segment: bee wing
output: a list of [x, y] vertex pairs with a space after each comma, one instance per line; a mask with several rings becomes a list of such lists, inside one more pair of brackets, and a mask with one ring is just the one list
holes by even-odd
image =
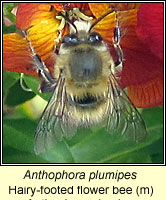
[[145, 139], [147, 134], [144, 122], [141, 116], [137, 110], [129, 99], [125, 93], [121, 88], [117, 82], [113, 74], [110, 76], [109, 83], [109, 94], [110, 102], [108, 108], [109, 115], [107, 123], [107, 128], [111, 133], [111, 131], [119, 133], [123, 135], [128, 138], [137, 142], [142, 141]]
[[76, 130], [69, 128], [63, 124], [64, 113], [65, 107], [65, 89], [64, 78], [59, 78], [56, 86], [52, 96], [45, 109], [40, 120], [35, 133], [35, 143], [34, 150], [36, 154], [38, 154], [42, 153], [51, 148], [54, 147], [57, 141], [61, 141], [64, 136], [68, 136], [68, 134], [70, 138], [70, 133], [74, 134]]

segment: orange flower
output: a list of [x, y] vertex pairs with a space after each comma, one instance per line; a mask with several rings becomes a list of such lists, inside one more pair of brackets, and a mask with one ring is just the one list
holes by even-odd
[[[61, 20], [56, 16], [59, 16], [59, 12], [65, 11], [69, 11], [74, 7], [79, 8], [81, 12], [88, 16], [92, 16], [94, 21], [107, 12], [112, 5], [118, 9], [118, 15], [123, 36], [121, 40], [121, 44], [124, 54], [124, 67], [121, 76], [120, 84], [123, 88], [127, 87], [129, 96], [136, 107], [150, 107], [162, 105], [163, 97], [163, 40], [163, 27], [161, 22], [163, 22], [163, 3], [156, 3], [156, 5], [149, 3], [66, 3], [20, 3], [18, 7], [16, 18], [17, 27], [22, 30], [26, 30], [29, 38], [35, 50], [41, 57], [51, 72], [52, 72], [55, 61], [52, 56], [54, 47], [59, 44], [59, 28], [61, 25]], [[33, 62], [27, 42], [24, 37], [15, 33], [3, 35], [3, 65], [5, 70], [26, 73], [32, 75], [37, 75], [33, 67]], [[115, 56], [112, 50], [113, 32], [115, 25], [115, 13], [111, 13], [101, 21], [94, 27], [95, 31], [101, 34], [104, 39], [109, 45], [111, 53]], [[62, 30], [62, 37], [68, 33], [68, 27], [66, 24]]]

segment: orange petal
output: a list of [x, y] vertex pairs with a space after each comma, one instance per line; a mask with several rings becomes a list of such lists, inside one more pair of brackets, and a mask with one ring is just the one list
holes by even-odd
[[108, 11], [110, 7], [110, 3], [89, 3], [89, 7], [91, 11], [96, 18], [98, 18], [107, 12], [108, 12]]
[[8, 71], [23, 73], [26, 73], [32, 75], [37, 75], [34, 69], [33, 68], [33, 61], [28, 49], [29, 49], [28, 45], [24, 37], [19, 34], [15, 33], [10, 33], [12, 34], [4, 34], [3, 37], [3, 68]]
[[[42, 60], [46, 63], [46, 65], [52, 73], [55, 62], [55, 58], [52, 55], [53, 50], [56, 44], [56, 40], [58, 35], [58, 29], [60, 22], [60, 20], [55, 19], [56, 13], [55, 9], [51, 10], [50, 11], [51, 5], [47, 5], [42, 3], [40, 4], [36, 3], [32, 5], [31, 4], [27, 4], [21, 3], [23, 4], [19, 4], [18, 15], [18, 21], [19, 21], [22, 12], [27, 10], [25, 9], [30, 9], [31, 7], [30, 13], [34, 16], [31, 16], [31, 24], [28, 23], [22, 24], [23, 21], [20, 21], [20, 28], [24, 29], [26, 26], [29, 40], [31, 41], [36, 53], [40, 55]], [[19, 72], [26, 73], [34, 75], [34, 70], [29, 71], [30, 68], [34, 65], [32, 60], [30, 51], [27, 50], [28, 46], [26, 40], [21, 36], [16, 34], [16, 38], [14, 38], [15, 42], [10, 45], [7, 40], [6, 37], [6, 48], [3, 49], [7, 49], [5, 62], [6, 67], [4, 68], [7, 70]], [[10, 60], [12, 56], [9, 57], [10, 51], [7, 50], [11, 47], [11, 52], [15, 51], [17, 55], [13, 54], [13, 59], [15, 63], [15, 64], [12, 68], [9, 61]], [[19, 45], [23, 40], [25, 42], [22, 44], [22, 48], [26, 49], [26, 51], [22, 51]], [[23, 60], [27, 61], [20, 67]], [[15, 46], [19, 47], [14, 49], [16, 50], [13, 50]], [[66, 33], [66, 27], [62, 33], [65, 31]], [[10, 38], [9, 36], [9, 40], [10, 42]], [[6, 65], [6, 63], [8, 64], [10, 65]], [[28, 62], [28, 66], [26, 65]]]
[[47, 3], [50, 4], [54, 7], [56, 11], [63, 11], [64, 9], [63, 3]]
[[16, 18], [17, 29], [18, 28], [24, 30], [30, 27], [31, 26], [36, 24], [42, 20], [47, 20], [47, 15], [49, 12], [51, 8], [51, 6], [50, 4], [42, 3], [20, 3], [18, 7]]
[[[137, 48], [136, 25], [137, 27], [137, 16], [138, 8], [139, 10], [141, 4], [139, 3], [89, 3], [89, 6], [93, 14], [96, 18], [99, 18], [110, 10], [112, 6], [116, 7], [118, 11], [118, 18], [120, 25], [120, 26], [122, 33], [121, 44], [123, 50], [123, 47], [133, 49]], [[113, 38], [114, 30], [116, 19], [115, 13], [111, 13], [97, 24], [94, 28], [95, 31], [99, 32], [109, 45], [113, 43]]]
[[[95, 16], [97, 18], [101, 17], [102, 15], [106, 13], [110, 10], [110, 6], [118, 4], [117, 5], [118, 7], [118, 17], [123, 36], [121, 40], [121, 45], [130, 45], [130, 39], [131, 35], [132, 37], [136, 35], [135, 31], [135, 27], [137, 24], [137, 11], [138, 4], [122, 3], [116, 3], [116, 4], [110, 3], [89, 3], [90, 8], [92, 12]], [[115, 13], [114, 12], [110, 14], [98, 23], [94, 28], [95, 31], [99, 32], [102, 36], [108, 43], [112, 43], [113, 41], [113, 35], [116, 19]], [[124, 39], [125, 37], [125, 41]]]
[[118, 11], [123, 11], [133, 9], [139, 9], [139, 8], [141, 4], [139, 3], [89, 3], [89, 5], [90, 9], [95, 17], [98, 18], [107, 12], [108, 12], [111, 7], [112, 6], [116, 8], [117, 8]]
[[60, 21], [55, 18], [55, 12], [54, 10], [52, 11], [40, 13], [40, 16], [39, 16], [33, 20], [32, 24], [36, 24], [33, 26], [32, 26], [27, 30], [28, 36], [37, 54], [38, 53], [41, 57], [43, 61], [44, 61], [49, 58], [57, 42], [56, 41], [57, 38], [59, 33], [58, 30], [58, 26], [59, 28]]
[[88, 3], [63, 3], [64, 7], [65, 9], [65, 7], [69, 7], [70, 9], [73, 8], [80, 8], [78, 9], [83, 10], [88, 9], [89, 5], [88, 7]]
[[163, 103], [163, 79], [162, 75], [159, 77], [157, 77], [151, 81], [150, 81], [145, 84], [141, 84], [134, 86], [132, 86], [128, 87], [128, 95], [129, 97], [136, 107], [144, 108], [148, 108], [156, 106], [161, 106]]

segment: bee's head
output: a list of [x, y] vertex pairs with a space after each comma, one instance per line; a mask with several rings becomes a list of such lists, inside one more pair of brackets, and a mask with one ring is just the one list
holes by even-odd
[[88, 34], [85, 33], [87, 32], [81, 31], [78, 35], [78, 33], [69, 34], [64, 37], [62, 43], [63, 44], [67, 47], [67, 46], [69, 47], [78, 45], [82, 43], [85, 43], [91, 45], [99, 45], [101, 44], [103, 40], [100, 34], [95, 32], [92, 32]]
[[102, 60], [98, 50], [103, 44], [103, 40], [100, 34], [93, 32], [88, 34], [84, 32], [80, 32], [79, 34], [72, 34], [66, 35], [63, 39], [62, 46], [63, 44], [63, 49], [68, 50], [70, 55], [68, 61], [71, 77], [77, 82], [82, 82], [97, 79], [97, 76], [101, 74], [102, 66]]

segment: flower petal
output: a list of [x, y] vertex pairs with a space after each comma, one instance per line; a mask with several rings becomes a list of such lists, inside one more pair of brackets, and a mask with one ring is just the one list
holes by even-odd
[[[161, 38], [163, 38], [163, 29], [162, 22], [163, 20], [161, 16], [164, 15], [158, 10], [162, 10], [160, 5], [154, 7], [154, 3], [151, 8], [150, 4], [142, 5], [139, 11], [139, 19], [136, 35], [132, 39], [132, 37], [129, 38], [130, 40], [126, 42], [123, 48], [125, 62], [124, 60], [124, 67], [121, 78], [121, 83], [123, 87], [128, 87], [129, 92], [128, 94], [134, 104], [138, 107], [151, 107], [161, 105], [163, 101], [163, 58], [162, 60], [163, 52], [163, 42]], [[155, 12], [158, 15], [155, 18]], [[160, 18], [161, 22], [158, 22]]]
[[[21, 73], [25, 73], [34, 76], [38, 76], [34, 67], [34, 62], [31, 54], [29, 50], [29, 46], [26, 40], [22, 35], [16, 33], [12, 33], [10, 34], [4, 34], [3, 37], [3, 66], [4, 70]], [[45, 61], [45, 63], [50, 72], [53, 73], [53, 69], [55, 62], [55, 56], [50, 53], [50, 55]]]
[[138, 40], [136, 41], [137, 47], [138, 48], [123, 48], [124, 56], [124, 65], [121, 77], [121, 83], [123, 88], [133, 85], [145, 84], [147, 82], [151, 81], [162, 74], [163, 74], [163, 61], [158, 58], [157, 56], [153, 55], [145, 45]]
[[137, 39], [136, 44], [137, 44], [137, 48], [133, 49], [127, 48], [123, 49], [124, 55], [124, 67], [121, 76], [121, 86], [125, 88], [126, 87], [127, 87], [129, 92], [128, 93], [129, 98], [132, 100], [136, 107], [141, 107], [143, 108], [148, 107], [152, 107], [157, 106], [162, 104], [163, 100], [163, 60], [160, 59], [156, 56], [151, 53], [147, 47], [147, 46]]
[[128, 87], [128, 93], [129, 97], [136, 107], [144, 108], [148, 108], [156, 106], [161, 106], [163, 103], [163, 80], [161, 76], [157, 77], [151, 81], [150, 81], [145, 84], [141, 84], [134, 86], [132, 86]]
[[98, 18], [106, 13], [111, 7], [115, 7], [118, 11], [124, 11], [132, 9], [139, 9], [139, 8], [141, 4], [139, 3], [89, 3], [89, 6], [93, 14], [96, 18]]
[[24, 37], [19, 34], [15, 33], [10, 33], [12, 34], [4, 34], [3, 37], [3, 68], [8, 71], [18, 72], [21, 73], [25, 73], [33, 75], [37, 75], [34, 69], [33, 68], [33, 61], [31, 55], [30, 57], [29, 49], [28, 45]]
[[[49, 10], [47, 6], [51, 7], [51, 5], [39, 4], [32, 4], [34, 5], [28, 4], [19, 4], [18, 9], [18, 20], [20, 17], [22, 12], [27, 10], [25, 9], [30, 9], [30, 13], [36, 15], [31, 17], [31, 24], [25, 23], [25, 24], [20, 21], [20, 28], [24, 29], [30, 27], [27, 31], [29, 40], [31, 41], [33, 46], [35, 49], [36, 53], [40, 55], [42, 60], [46, 63], [46, 65], [52, 73], [55, 62], [55, 59], [52, 52], [56, 44], [56, 40], [58, 35], [58, 29], [60, 21], [55, 18], [56, 14], [56, 10]], [[6, 70], [27, 73], [33, 75], [37, 75], [33, 67], [33, 60], [31, 56], [27, 42], [25, 38], [18, 34], [4, 35], [4, 67]], [[11, 59], [14, 64], [11, 66]], [[66, 29], [63, 30], [66, 31]]]
[[64, 10], [64, 6], [63, 3], [46, 3], [49, 4], [54, 7], [56, 11], [63, 11]]
[[22, 30], [24, 30], [28, 28], [33, 25], [39, 24], [41, 20], [47, 20], [50, 16], [47, 14], [50, 13], [52, 6], [54, 7], [56, 11], [61, 11], [70, 9], [76, 7], [80, 8], [81, 11], [88, 10], [89, 8], [89, 7], [88, 3], [19, 3], [19, 4], [17, 12], [17, 18], [16, 23], [18, 28]]
[[[157, 55], [161, 60], [163, 57], [163, 3], [142, 3], [141, 7], [138, 13], [138, 20], [137, 35], [142, 42], [146, 44], [154, 55]], [[148, 13], [147, 11], [148, 9]]]
[[95, 17], [98, 18], [107, 12], [108, 12], [110, 4], [111, 3], [89, 3], [89, 5], [90, 9]]
[[31, 26], [36, 24], [40, 23], [41, 20], [47, 20], [47, 15], [49, 12], [51, 8], [51, 6], [50, 4], [42, 3], [19, 3], [17, 11], [16, 20], [16, 24], [18, 29], [25, 30]]
[[[56, 44], [56, 40], [58, 36], [58, 29], [60, 22], [60, 20], [56, 19], [56, 15], [57, 15], [56, 11], [53, 9], [51, 9], [51, 3], [22, 3], [18, 5], [17, 20], [17, 24], [18, 28], [23, 29], [27, 29], [28, 36], [30, 41], [31, 41], [34, 48], [36, 52], [40, 55], [42, 60], [44, 61], [48, 59], [51, 55], [54, 48]], [[59, 2], [58, 4], [54, 3], [54, 6], [58, 7], [59, 10], [61, 5]], [[25, 12], [26, 14], [25, 18], [24, 19]]]
[[44, 62], [48, 57], [49, 57], [53, 50], [57, 42], [56, 43], [57, 36], [58, 38], [58, 33], [59, 21], [57, 20], [52, 16], [50, 19], [44, 21], [40, 21], [37, 25], [33, 26], [27, 30], [28, 36], [35, 50], [41, 57]]
[[[140, 6], [140, 4], [132, 3], [89, 3], [90, 8], [92, 12], [95, 16], [97, 18], [99, 18], [110, 10], [110, 6], [116, 6], [118, 10], [118, 17], [123, 36], [121, 40], [121, 45], [123, 46], [130, 45], [131, 47], [130, 40], [130, 35], [133, 39], [133, 35], [136, 35], [135, 31], [135, 27], [137, 24], [137, 13], [138, 9]], [[113, 39], [114, 29], [116, 21], [116, 17], [114, 12], [113, 12], [100, 21], [94, 28], [94, 30], [100, 33], [104, 39], [104, 40], [110, 44], [113, 44]]]
[[88, 3], [62, 3], [65, 10], [66, 7], [66, 9], [79, 8], [82, 12], [84, 10], [88, 10], [89, 8], [89, 7]]

